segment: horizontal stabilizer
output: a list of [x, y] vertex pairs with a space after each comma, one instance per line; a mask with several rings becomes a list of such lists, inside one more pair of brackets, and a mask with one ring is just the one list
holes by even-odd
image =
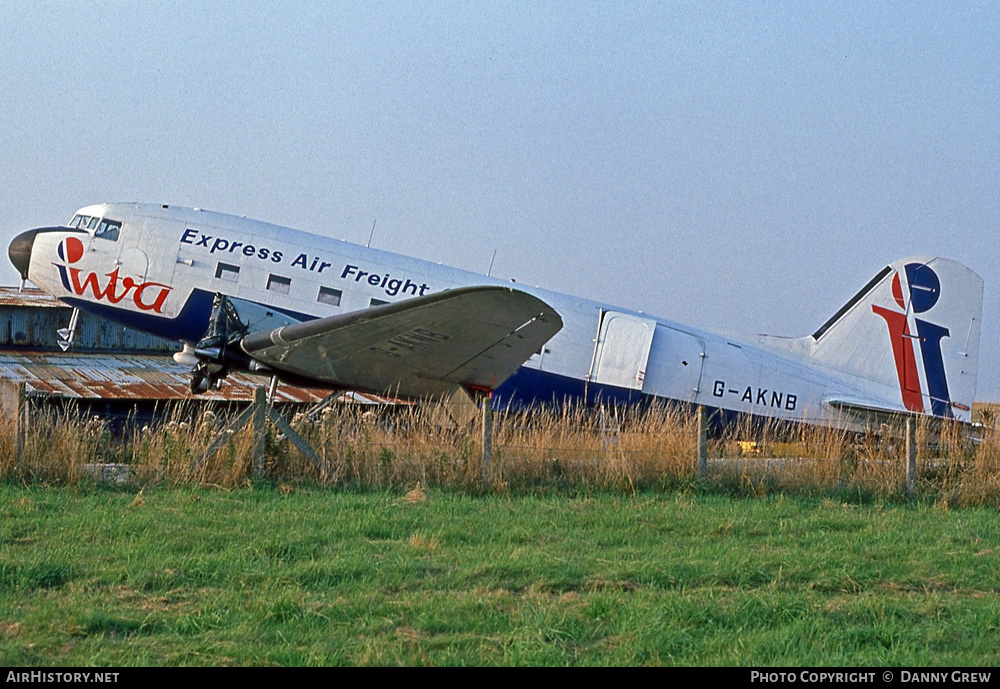
[[338, 387], [416, 398], [446, 394], [456, 385], [494, 390], [562, 328], [562, 319], [552, 308], [538, 298], [518, 290], [496, 286], [477, 286], [450, 290], [380, 306], [250, 334], [240, 344], [251, 357], [277, 370]]
[[[901, 406], [895, 407], [863, 400], [844, 398], [831, 398], [825, 401], [832, 407], [856, 417], [869, 418], [877, 418], [884, 420], [890, 417], [899, 417], [913, 414], [914, 412]], [[950, 405], [956, 417], [958, 413], [971, 411], [960, 403], [951, 401]]]
[[868, 419], [873, 418], [885, 418], [906, 415], [912, 413], [902, 407], [893, 407], [863, 400], [840, 398], [832, 398], [827, 400], [827, 404], [836, 409], [856, 417]]

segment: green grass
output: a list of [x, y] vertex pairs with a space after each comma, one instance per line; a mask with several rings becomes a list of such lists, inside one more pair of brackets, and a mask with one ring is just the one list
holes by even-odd
[[192, 487], [116, 490], [77, 484], [66, 487], [0, 485], [0, 665], [735, 665], [940, 666], [996, 665], [1000, 660], [995, 640], [1000, 629], [1000, 540], [994, 508], [950, 509], [918, 503], [853, 505], [822, 498], [778, 496], [742, 499], [690, 489], [672, 494], [641, 492], [628, 496], [606, 491], [474, 496], [432, 488], [422, 495], [298, 486], [290, 490], [262, 483], [231, 491]]

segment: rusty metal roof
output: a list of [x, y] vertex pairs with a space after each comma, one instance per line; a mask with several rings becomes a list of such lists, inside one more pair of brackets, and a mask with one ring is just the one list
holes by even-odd
[[[133, 354], [94, 354], [30, 352], [0, 352], [0, 380], [25, 383], [29, 394], [85, 399], [134, 400], [171, 400], [194, 399], [238, 401], [252, 399], [254, 387], [268, 385], [267, 377], [234, 374], [228, 377], [221, 388], [196, 397], [189, 392], [190, 368], [176, 363], [171, 357]], [[279, 385], [276, 401], [308, 403], [320, 401], [330, 393], [326, 390], [301, 388]]]
[[16, 306], [71, 309], [71, 307], [49, 295], [37, 288], [27, 287], [20, 293], [17, 287], [0, 287], [0, 306]]
[[[171, 400], [248, 401], [252, 399], [254, 388], [268, 385], [268, 377], [237, 373], [228, 376], [219, 390], [213, 390], [197, 396], [189, 392], [190, 368], [176, 363], [170, 356], [129, 352], [127, 345], [115, 352], [55, 352], [38, 349], [39, 343], [30, 341], [28, 350], [0, 350], [0, 381], [25, 382], [28, 394], [82, 399], [133, 400]], [[0, 307], [59, 308], [69, 310], [69, 306], [36, 288], [27, 288], [21, 293], [17, 287], [0, 287]], [[327, 397], [331, 391], [321, 388], [301, 388], [282, 384], [277, 387], [276, 403], [315, 403]], [[402, 401], [394, 398], [345, 391], [338, 401], [365, 404], [396, 404]], [[79, 334], [82, 342], [88, 332], [84, 324]], [[105, 350], [114, 348], [119, 343], [108, 340]], [[164, 340], [161, 347], [169, 349], [171, 344]], [[141, 339], [140, 344], [149, 349], [149, 343]], [[52, 325], [52, 340], [56, 328]]]
[[[80, 399], [128, 400], [136, 402], [158, 400], [245, 401], [252, 400], [254, 388], [268, 385], [268, 377], [237, 373], [228, 376], [219, 390], [212, 390], [201, 395], [194, 395], [189, 391], [190, 368], [176, 363], [171, 357], [133, 354], [95, 354], [32, 352], [0, 352], [0, 381], [25, 382], [27, 394]], [[329, 394], [330, 390], [278, 385], [275, 401], [279, 403], [313, 403], [321, 401]], [[341, 401], [368, 404], [391, 404], [399, 401], [390, 398], [346, 392]]]

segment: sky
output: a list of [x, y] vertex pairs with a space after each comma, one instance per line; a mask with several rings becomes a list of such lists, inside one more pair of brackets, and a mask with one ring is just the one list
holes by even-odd
[[[491, 273], [709, 329], [794, 336], [810, 334], [885, 265], [906, 255], [931, 254], [959, 260], [985, 279], [978, 400], [1000, 402], [1000, 254], [995, 241], [1000, 212], [1000, 2], [634, 2], [545, 0], [541, 2], [392, 2], [3, 1], [0, 13], [0, 242], [28, 228], [67, 222], [80, 206], [107, 201], [170, 203], [242, 215], [363, 244], [376, 224], [371, 246], [486, 273], [496, 250]], [[16, 271], [3, 259], [0, 284], [17, 284]]]

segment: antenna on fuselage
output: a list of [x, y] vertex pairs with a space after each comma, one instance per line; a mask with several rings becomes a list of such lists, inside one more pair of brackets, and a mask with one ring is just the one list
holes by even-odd
[[491, 274], [497, 252], [497, 248], [495, 248], [493, 254], [489, 268], [487, 273], [486, 275], [488, 278]]
[[377, 218], [373, 221], [373, 225], [370, 234], [368, 242], [366, 246], [368, 248], [370, 248], [370, 246], [373, 236], [375, 229]]

